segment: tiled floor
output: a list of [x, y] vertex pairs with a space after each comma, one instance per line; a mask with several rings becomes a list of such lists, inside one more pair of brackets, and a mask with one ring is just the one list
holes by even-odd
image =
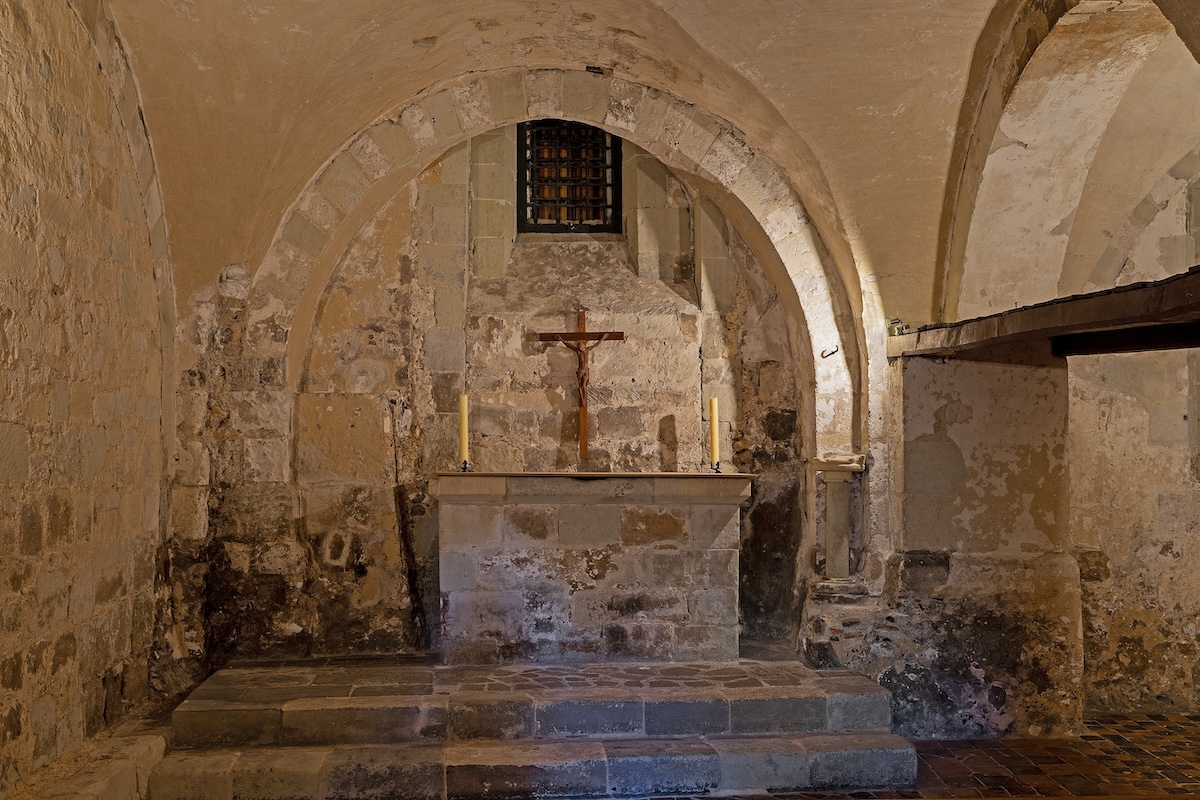
[[781, 796], [793, 800], [816, 798], [1010, 797], [1091, 797], [1200, 796], [1200, 715], [1155, 714], [1139, 716], [1099, 717], [1088, 720], [1088, 733], [1079, 740], [1013, 740], [918, 742], [918, 787], [915, 791], [842, 794], [800, 794]]

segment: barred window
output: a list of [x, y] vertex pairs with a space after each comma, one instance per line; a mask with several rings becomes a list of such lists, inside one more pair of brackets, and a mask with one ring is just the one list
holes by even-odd
[[524, 232], [620, 232], [620, 176], [621, 168], [620, 139], [600, 129], [580, 123], [560, 120], [538, 120], [520, 124], [518, 134], [518, 195], [520, 206], [517, 230]]

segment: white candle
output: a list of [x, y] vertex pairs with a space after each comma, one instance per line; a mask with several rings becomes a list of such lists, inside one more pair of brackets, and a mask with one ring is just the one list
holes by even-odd
[[459, 450], [460, 462], [465, 463], [469, 463], [468, 438], [468, 397], [466, 393], [460, 394], [459, 401]]
[[714, 396], [709, 399], [709, 439], [711, 462], [712, 467], [716, 468], [720, 461], [719, 423], [718, 402], [718, 398]]

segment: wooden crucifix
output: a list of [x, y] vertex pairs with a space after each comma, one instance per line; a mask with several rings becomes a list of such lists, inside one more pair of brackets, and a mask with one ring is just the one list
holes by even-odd
[[577, 315], [577, 326], [575, 331], [539, 334], [539, 341], [560, 342], [575, 351], [578, 364], [576, 372], [579, 395], [579, 453], [581, 461], [588, 459], [588, 386], [590, 379], [590, 353], [604, 341], [624, 341], [624, 332], [616, 331], [592, 332], [586, 329], [586, 310], [578, 310]]

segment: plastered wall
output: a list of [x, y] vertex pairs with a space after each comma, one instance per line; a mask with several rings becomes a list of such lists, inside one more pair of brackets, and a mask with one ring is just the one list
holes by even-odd
[[1200, 481], [1197, 474], [1197, 386], [1200, 353], [1192, 349], [1166, 352], [1078, 357], [1071, 359], [1070, 382], [1071, 395], [1070, 424], [1072, 515], [1071, 534], [1078, 552], [1083, 591], [1085, 689], [1089, 709], [1101, 712], [1194, 711], [1200, 708], [1198, 657], [1200, 653], [1200, 560], [1195, 533], [1200, 529]]
[[[113, 90], [125, 85], [125, 65], [102, 10], [90, 3], [83, 21], [67, 3], [30, 4], [0, 3], [0, 194], [7, 199], [0, 209], [0, 794], [119, 718], [146, 697], [154, 613], [153, 589], [160, 539], [158, 514], [163, 461], [160, 426], [161, 362], [157, 264], [161, 267], [166, 242], [146, 221], [161, 216], [153, 169], [132, 86], [119, 105]], [[146, 160], [135, 164], [131, 141]], [[85, 22], [98, 38], [95, 49]]]

